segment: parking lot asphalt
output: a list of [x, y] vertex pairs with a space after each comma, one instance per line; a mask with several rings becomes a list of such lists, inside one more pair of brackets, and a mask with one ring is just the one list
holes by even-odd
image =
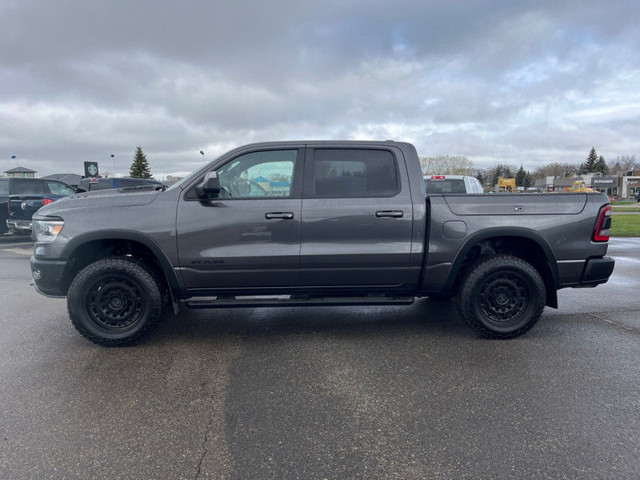
[[609, 250], [618, 262], [610, 282], [595, 289], [559, 291], [560, 310], [546, 309], [541, 320], [527, 335], [508, 342], [478, 339], [455, 315], [452, 302], [417, 301], [414, 305], [399, 307], [264, 308], [182, 312], [166, 319], [160, 328], [138, 346], [114, 349], [98, 348], [76, 333], [67, 317], [65, 300], [41, 297], [29, 285], [29, 243], [2, 241], [0, 253], [0, 478], [229, 478], [233, 479], [338, 478], [638, 478], [640, 457], [640, 239], [613, 239]]

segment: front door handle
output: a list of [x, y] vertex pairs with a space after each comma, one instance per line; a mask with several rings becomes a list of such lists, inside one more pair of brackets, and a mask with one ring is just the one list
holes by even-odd
[[268, 219], [293, 219], [294, 217], [294, 213], [292, 212], [269, 212], [265, 214], [265, 218]]
[[375, 215], [377, 218], [388, 217], [395, 218], [399, 218], [403, 217], [403, 211], [397, 210], [386, 210], [382, 211], [376, 211]]

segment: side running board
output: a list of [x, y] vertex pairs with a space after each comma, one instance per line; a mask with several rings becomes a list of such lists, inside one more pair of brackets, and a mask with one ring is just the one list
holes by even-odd
[[411, 305], [414, 301], [414, 296], [399, 296], [395, 297], [370, 295], [361, 297], [310, 297], [302, 295], [233, 296], [225, 295], [214, 297], [201, 297], [185, 300], [184, 304], [189, 308], [195, 309], [216, 308], [278, 307], [295, 306], [335, 306], [358, 305]]

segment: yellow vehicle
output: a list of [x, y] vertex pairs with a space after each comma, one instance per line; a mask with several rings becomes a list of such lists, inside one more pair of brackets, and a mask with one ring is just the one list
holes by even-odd
[[585, 193], [593, 193], [598, 191], [594, 189], [586, 186], [585, 182], [578, 180], [579, 181], [574, 181], [570, 190], [570, 192]]
[[516, 182], [515, 178], [505, 178], [501, 177], [498, 180], [497, 192], [512, 192], [516, 191]]

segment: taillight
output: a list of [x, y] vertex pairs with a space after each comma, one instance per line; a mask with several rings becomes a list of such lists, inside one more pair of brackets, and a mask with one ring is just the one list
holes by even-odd
[[54, 202], [52, 199], [48, 199], [46, 198], [42, 200], [42, 205], [44, 206], [50, 204]]
[[607, 205], [602, 207], [599, 214], [598, 219], [594, 233], [593, 240], [597, 242], [608, 242], [610, 237], [611, 217], [611, 205]]
[[430, 177], [432, 178], [430, 179], [437, 180], [441, 180], [446, 178], [446, 176], [444, 175], [435, 175]]

